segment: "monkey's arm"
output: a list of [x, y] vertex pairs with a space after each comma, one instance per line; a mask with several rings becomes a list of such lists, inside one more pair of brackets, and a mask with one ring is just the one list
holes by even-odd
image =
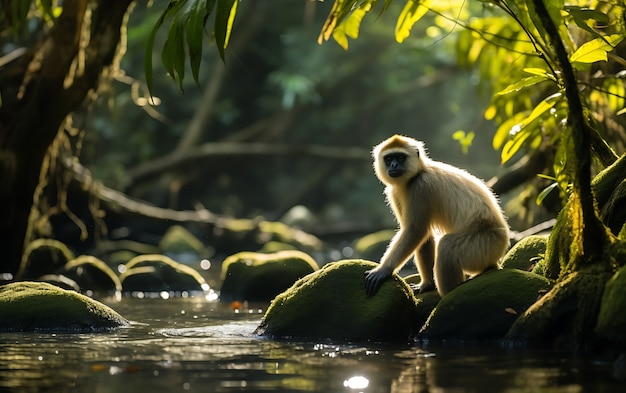
[[386, 280], [401, 266], [409, 259], [419, 245], [423, 242], [427, 235], [427, 230], [412, 225], [405, 229], [401, 228], [396, 234], [392, 240], [379, 265], [375, 268], [366, 272], [365, 283], [365, 289], [368, 296], [374, 295], [385, 280]]

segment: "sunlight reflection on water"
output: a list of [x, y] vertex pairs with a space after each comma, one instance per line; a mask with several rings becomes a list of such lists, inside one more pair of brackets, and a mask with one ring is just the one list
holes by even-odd
[[104, 334], [66, 334], [10, 333], [0, 334], [0, 391], [23, 392], [90, 392], [107, 393], [188, 391], [193, 392], [361, 392], [365, 393], [462, 392], [551, 392], [618, 391], [620, 385], [609, 377], [608, 364], [594, 363], [582, 358], [552, 352], [509, 349], [493, 347], [446, 347], [420, 348], [414, 345], [390, 345], [273, 340], [253, 335], [267, 305], [248, 305], [235, 311], [228, 305], [194, 298], [142, 299], [126, 299], [108, 304], [133, 321], [130, 327]]

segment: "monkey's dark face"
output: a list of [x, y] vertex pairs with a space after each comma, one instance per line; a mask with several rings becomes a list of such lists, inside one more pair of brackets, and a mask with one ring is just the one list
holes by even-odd
[[395, 178], [402, 176], [406, 170], [406, 162], [407, 156], [405, 153], [396, 152], [387, 154], [383, 157], [387, 172], [390, 177]]

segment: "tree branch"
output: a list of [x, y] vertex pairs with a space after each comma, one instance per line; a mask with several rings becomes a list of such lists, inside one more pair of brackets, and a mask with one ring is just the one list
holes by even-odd
[[367, 149], [355, 147], [351, 148], [347, 147], [312, 145], [296, 145], [253, 143], [247, 143], [243, 144], [237, 143], [221, 142], [223, 143], [208, 143], [190, 149], [183, 154], [172, 154], [158, 158], [127, 173], [127, 181], [122, 189], [126, 190], [137, 183], [159, 175], [167, 171], [178, 170], [185, 166], [194, 165], [205, 160], [225, 156], [261, 157], [270, 156], [307, 156], [327, 159], [344, 160], [370, 160], [370, 153]]

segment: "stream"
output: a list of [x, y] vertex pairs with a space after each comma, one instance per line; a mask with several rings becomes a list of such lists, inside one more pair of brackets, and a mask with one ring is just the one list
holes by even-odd
[[80, 334], [20, 333], [0, 333], [0, 392], [87, 392], [91, 393], [162, 392], [443, 392], [621, 392], [626, 381], [610, 362], [562, 352], [536, 349], [505, 348], [497, 345], [438, 345], [311, 342], [261, 338], [253, 334], [268, 304], [234, 310], [229, 305], [201, 298], [179, 298], [164, 299], [100, 299], [133, 322], [130, 327], [106, 333]]

